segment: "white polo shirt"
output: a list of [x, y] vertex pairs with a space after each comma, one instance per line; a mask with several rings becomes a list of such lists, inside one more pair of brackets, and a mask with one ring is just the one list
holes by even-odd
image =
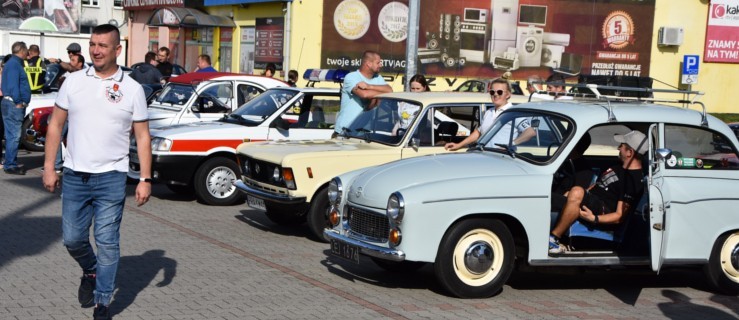
[[120, 66], [116, 74], [104, 79], [97, 76], [94, 67], [69, 74], [60, 89], [55, 104], [68, 112], [68, 131], [64, 167], [80, 172], [99, 173], [114, 171], [127, 172], [130, 137], [133, 122], [148, 121], [147, 106], [143, 89], [139, 83], [124, 74]]
[[498, 108], [491, 108], [485, 111], [482, 122], [479, 128], [480, 134], [482, 136], [489, 130], [492, 128], [494, 122], [498, 115], [512, 106], [510, 102], [505, 105]]

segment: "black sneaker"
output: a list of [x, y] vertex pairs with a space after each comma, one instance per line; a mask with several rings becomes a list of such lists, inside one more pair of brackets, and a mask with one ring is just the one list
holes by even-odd
[[94, 310], [93, 317], [94, 320], [108, 320], [112, 319], [110, 315], [109, 308], [108, 306], [101, 305], [97, 305]]
[[20, 167], [13, 167], [15, 168], [10, 168], [4, 169], [4, 171], [6, 174], [19, 175], [24, 175], [26, 174], [26, 170], [24, 168]]
[[94, 290], [96, 286], [96, 275], [93, 271], [92, 273], [84, 273], [81, 278], [81, 282], [78, 291], [78, 298], [79, 302], [83, 307], [88, 306], [93, 302], [94, 296]]

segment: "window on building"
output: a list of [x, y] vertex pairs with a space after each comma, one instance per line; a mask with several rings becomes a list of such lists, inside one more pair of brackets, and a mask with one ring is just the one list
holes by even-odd
[[123, 0], [114, 0], [113, 3], [114, 8], [118, 9], [122, 9], [123, 7]]
[[99, 0], [82, 0], [81, 4], [84, 6], [99, 6]]

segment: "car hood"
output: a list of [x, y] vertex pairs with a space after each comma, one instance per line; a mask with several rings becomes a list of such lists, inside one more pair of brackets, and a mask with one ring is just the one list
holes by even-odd
[[192, 139], [199, 140], [211, 138], [216, 139], [222, 139], [229, 138], [233, 136], [238, 136], [244, 138], [246, 126], [218, 121], [209, 121], [207, 122], [196, 122], [166, 126], [151, 130], [151, 136], [161, 137], [171, 139]]
[[348, 200], [353, 203], [357, 203], [378, 208], [384, 208], [391, 193], [415, 186], [436, 183], [446, 184], [446, 181], [470, 181], [474, 179], [483, 179], [491, 177], [524, 175], [528, 173], [523, 164], [506, 156], [498, 154], [479, 152], [469, 152], [458, 154], [439, 154], [401, 160], [370, 168], [358, 175], [351, 182], [343, 181], [345, 183], [350, 183], [348, 191]]
[[341, 140], [331, 139], [329, 140], [311, 140], [275, 141], [252, 143], [245, 143], [239, 146], [238, 152], [253, 158], [278, 164], [284, 164], [293, 159], [310, 157], [315, 158], [322, 157], [322, 158], [351, 157], [361, 156], [366, 153], [370, 153], [377, 156], [387, 153], [398, 153], [399, 147], [389, 146], [374, 142], [368, 142], [358, 139], [353, 139]]

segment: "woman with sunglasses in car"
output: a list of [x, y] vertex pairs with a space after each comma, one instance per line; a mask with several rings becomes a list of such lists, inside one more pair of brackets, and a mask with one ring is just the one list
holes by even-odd
[[[510, 84], [507, 80], [500, 78], [492, 80], [490, 94], [495, 107], [487, 110], [484, 114], [481, 125], [471, 132], [469, 136], [459, 143], [450, 142], [445, 145], [445, 150], [454, 151], [475, 142], [490, 129], [498, 116], [505, 110], [512, 106], [509, 101], [512, 89]], [[518, 137], [513, 143], [525, 141], [531, 138], [535, 133], [526, 121], [525, 123], [518, 123], [516, 127], [518, 131]]]

